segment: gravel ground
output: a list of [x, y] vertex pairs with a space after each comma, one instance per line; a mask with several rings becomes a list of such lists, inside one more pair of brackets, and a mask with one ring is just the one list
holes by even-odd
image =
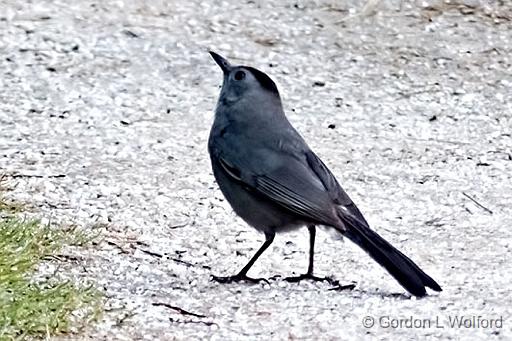
[[[106, 291], [106, 311], [102, 321], [70, 339], [110, 340], [275, 339], [465, 339], [506, 340], [512, 338], [511, 242], [512, 238], [512, 5], [509, 1], [409, 2], [393, 1], [315, 1], [90, 1], [0, 1], [0, 172], [12, 174], [17, 185], [9, 196], [31, 204], [31, 214], [102, 231], [105, 240], [86, 251], [72, 250], [77, 260], [64, 266], [62, 276], [93, 280]], [[399, 295], [405, 290], [357, 247], [321, 230], [317, 241], [316, 272], [357, 286], [353, 291], [334, 291], [325, 283], [290, 284], [279, 280], [257, 285], [211, 283], [210, 274], [232, 274], [241, 268], [263, 241], [263, 237], [235, 217], [213, 181], [206, 144], [222, 74], [206, 51], [211, 48], [236, 62], [252, 65], [270, 74], [278, 85], [290, 120], [336, 175], [375, 229], [410, 257], [443, 286], [443, 292], [418, 300]], [[250, 273], [256, 276], [284, 276], [305, 271], [307, 264], [307, 230], [280, 235]], [[475, 318], [476, 326], [452, 327], [449, 321], [461, 316]], [[410, 318], [417, 322], [415, 328], [406, 328]]]

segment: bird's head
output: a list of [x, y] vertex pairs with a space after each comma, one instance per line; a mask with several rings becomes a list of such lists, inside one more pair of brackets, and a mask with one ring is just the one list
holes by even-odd
[[241, 101], [248, 105], [256, 105], [263, 102], [277, 100], [280, 104], [280, 97], [277, 87], [271, 78], [261, 71], [249, 66], [237, 65], [231, 65], [225, 58], [214, 52], [210, 51], [211, 56], [219, 66], [223, 72], [224, 78], [219, 100], [219, 104], [230, 106]]

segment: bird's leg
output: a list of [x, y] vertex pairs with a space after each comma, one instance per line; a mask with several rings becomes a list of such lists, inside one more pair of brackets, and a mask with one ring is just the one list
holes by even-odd
[[247, 273], [256, 261], [271, 244], [273, 241], [275, 236], [275, 232], [265, 232], [266, 239], [264, 243], [256, 253], [251, 259], [237, 275], [224, 277], [216, 276], [212, 275], [212, 279], [220, 283], [229, 283], [243, 281], [253, 282], [268, 281], [262, 278], [252, 278], [247, 276]]
[[316, 229], [315, 225], [308, 225], [308, 229], [310, 237], [309, 262], [307, 273], [298, 276], [290, 277], [285, 278], [286, 281], [293, 282], [298, 282], [305, 279], [308, 279], [316, 281], [322, 281], [327, 279], [323, 278], [317, 277], [313, 275], [314, 263], [314, 247], [316, 235]]
[[309, 257], [309, 261], [308, 270], [306, 275], [313, 276], [314, 260], [314, 247], [316, 235], [316, 229], [315, 225], [310, 225], [309, 224], [308, 229], [310, 236], [310, 244]]
[[316, 233], [316, 229], [315, 225], [309, 225], [308, 229], [310, 236], [309, 263], [307, 273], [298, 276], [290, 277], [285, 278], [286, 281], [293, 282], [299, 282], [306, 279], [314, 281], [325, 281], [334, 286], [339, 287], [353, 289], [354, 285], [350, 285], [350, 288], [347, 286], [342, 286], [338, 281], [333, 279], [329, 277], [318, 277], [313, 274], [314, 266], [314, 248]]

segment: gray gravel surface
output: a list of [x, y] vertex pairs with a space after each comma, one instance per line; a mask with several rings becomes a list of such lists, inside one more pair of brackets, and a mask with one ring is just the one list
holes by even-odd
[[[0, 171], [13, 175], [16, 185], [10, 197], [31, 204], [31, 214], [53, 221], [101, 230], [103, 241], [85, 251], [71, 250], [77, 260], [63, 266], [61, 276], [94, 281], [105, 290], [107, 311], [99, 323], [69, 338], [99, 340], [190, 340], [194, 339], [237, 340], [461, 339], [510, 340], [512, 336], [511, 244], [512, 236], [512, 4], [508, 1], [314, 1], [10, 1], [0, 0]], [[357, 283], [353, 291], [335, 291], [326, 283], [290, 284], [278, 279], [257, 285], [211, 283], [210, 274], [234, 274], [263, 242], [263, 237], [235, 217], [214, 183], [205, 146], [221, 79], [221, 72], [205, 51], [211, 48], [238, 63], [253, 65], [271, 75], [278, 85], [290, 120], [334, 173], [377, 231], [409, 256], [442, 285], [444, 291], [421, 300], [406, 298], [403, 289], [359, 248], [323, 231], [317, 236], [316, 270], [319, 275], [330, 275], [344, 283]], [[307, 230], [280, 235], [249, 274], [264, 277], [302, 273], [307, 267]], [[453, 328], [449, 321], [464, 315], [481, 325]], [[423, 323], [407, 329], [410, 318]]]

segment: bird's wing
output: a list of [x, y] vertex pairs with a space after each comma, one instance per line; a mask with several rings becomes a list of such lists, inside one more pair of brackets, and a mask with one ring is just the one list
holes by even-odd
[[358, 208], [348, 195], [339, 184], [335, 177], [322, 161], [313, 151], [310, 150], [305, 153], [307, 162], [310, 167], [320, 180], [335, 203], [345, 208], [347, 210], [342, 212], [349, 213], [365, 225], [368, 226], [368, 224], [364, 217]]
[[[265, 196], [291, 211], [300, 215], [321, 223], [332, 224], [340, 212], [349, 213], [364, 224], [368, 225], [366, 221], [354, 203], [341, 187], [331, 172], [295, 131], [295, 129], [287, 132], [290, 138], [264, 142], [250, 140], [247, 136], [233, 135], [229, 133], [225, 134], [222, 139], [214, 140], [214, 154], [221, 166], [234, 180], [242, 182], [248, 188]], [[340, 211], [336, 206], [345, 207]]]
[[320, 224], [332, 225], [337, 221], [334, 204], [321, 182], [307, 164], [287, 155], [283, 154], [278, 164], [261, 159], [259, 163], [230, 160], [224, 156], [219, 156], [219, 163], [225, 172], [234, 180], [243, 183], [245, 188], [259, 194], [301, 217], [314, 221]]

